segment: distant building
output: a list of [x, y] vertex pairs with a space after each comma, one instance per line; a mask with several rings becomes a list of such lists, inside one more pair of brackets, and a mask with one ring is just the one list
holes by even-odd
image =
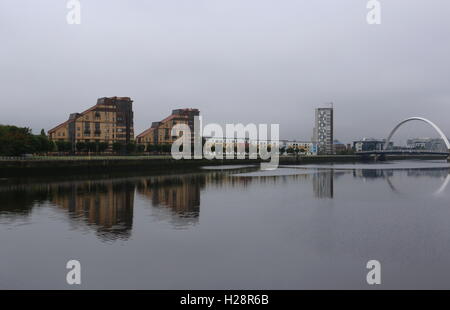
[[[362, 138], [364, 139], [362, 139], [358, 141], [354, 141], [353, 146], [353, 147], [356, 152], [375, 151], [380, 151], [384, 149], [384, 146], [386, 142], [386, 139]], [[393, 142], [390, 142], [389, 146], [393, 147]]]
[[[204, 148], [211, 149], [214, 147], [222, 146], [224, 154], [233, 153], [233, 154], [241, 149], [245, 150], [245, 152], [249, 152], [251, 147], [258, 151], [258, 148], [263, 148], [272, 153], [272, 149], [279, 148], [283, 147], [283, 141], [257, 140], [246, 138], [242, 139], [232, 138], [222, 137], [224, 138], [212, 137], [203, 137], [205, 140]], [[217, 153], [217, 150], [213, 151]]]
[[334, 148], [334, 152], [337, 154], [345, 152], [348, 150], [347, 147], [347, 145], [343, 143], [338, 140], [334, 140], [333, 142]]
[[105, 97], [97, 100], [97, 104], [81, 113], [74, 113], [70, 114], [69, 119], [63, 123], [53, 128], [48, 131], [49, 138], [53, 141], [64, 141], [71, 142], [74, 148], [77, 142], [106, 142], [111, 146], [114, 142], [118, 142], [124, 144], [130, 143], [134, 139], [133, 119], [132, 100], [128, 97]]
[[445, 140], [433, 138], [413, 138], [407, 140], [407, 147], [411, 149], [422, 150], [426, 150], [438, 152], [448, 152], [448, 150], [444, 141]]
[[333, 143], [334, 139], [334, 111], [332, 107], [330, 108], [317, 108], [315, 112], [315, 124], [313, 136], [313, 142], [317, 144], [319, 154], [334, 154], [334, 147]]
[[317, 145], [315, 143], [306, 141], [286, 140], [280, 140], [280, 148], [284, 148], [286, 153], [290, 150], [294, 151], [295, 153], [307, 155], [317, 155], [318, 151], [317, 149]]
[[173, 127], [178, 124], [185, 124], [189, 126], [192, 136], [191, 136], [193, 140], [195, 132], [194, 129], [194, 120], [195, 116], [201, 115], [198, 109], [189, 109], [179, 109], [173, 110], [171, 115], [162, 120], [158, 122], [153, 122], [150, 128], [139, 134], [136, 138], [136, 143], [146, 145], [152, 145], [171, 144], [179, 138], [177, 134], [173, 136], [171, 132]]

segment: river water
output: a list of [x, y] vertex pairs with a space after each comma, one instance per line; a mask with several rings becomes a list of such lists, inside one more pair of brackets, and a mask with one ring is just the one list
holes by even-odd
[[[259, 166], [204, 167], [198, 170], [174, 174], [103, 176], [68, 177], [64, 178], [0, 179], [0, 288], [5, 289], [328, 289], [415, 289], [450, 288], [450, 165], [443, 161], [400, 161], [377, 164], [354, 164], [285, 166], [273, 171], [259, 171]], [[66, 283], [66, 262], [77, 259], [81, 265], [81, 286], [71, 286]], [[381, 264], [381, 286], [369, 286], [366, 281], [368, 260], [378, 260]]]

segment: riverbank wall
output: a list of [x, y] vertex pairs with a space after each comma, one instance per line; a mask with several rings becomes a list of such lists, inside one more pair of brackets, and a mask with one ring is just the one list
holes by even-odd
[[[0, 159], [0, 177], [35, 175], [62, 175], [67, 174], [100, 173], [120, 171], [138, 172], [159, 170], [174, 171], [179, 170], [196, 168], [204, 166], [231, 165], [253, 165], [260, 164], [262, 160], [256, 159], [228, 159], [218, 160], [194, 159], [188, 160], [186, 159], [176, 160], [169, 156], [150, 156], [132, 157], [122, 156], [124, 157], [99, 157], [79, 158], [75, 157], [43, 158], [18, 158]], [[323, 155], [321, 156], [280, 156], [279, 164], [282, 165], [333, 163], [349, 163], [356, 162], [373, 161], [373, 159], [364, 157], [357, 155]], [[436, 155], [388, 155], [385, 160], [445, 160], [446, 156]]]

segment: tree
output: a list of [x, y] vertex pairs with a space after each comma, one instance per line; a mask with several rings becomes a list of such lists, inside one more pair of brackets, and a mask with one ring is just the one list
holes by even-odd
[[137, 152], [141, 153], [145, 151], [145, 145], [140, 144], [138, 145], [137, 146]]
[[153, 152], [158, 152], [158, 153], [162, 151], [162, 149], [161, 145], [157, 144], [153, 144], [152, 146], [151, 144], [151, 148]]
[[146, 146], [146, 151], [150, 153], [151, 152], [155, 152], [156, 150], [155, 145], [153, 144], [148, 143]]
[[65, 141], [56, 141], [55, 143], [57, 151], [60, 152], [68, 152], [72, 150], [72, 143]]
[[353, 149], [350, 148], [350, 149], [341, 150], [335, 153], [338, 155], [353, 155], [355, 153]]
[[122, 151], [124, 147], [124, 145], [122, 143], [118, 142], [114, 142], [112, 146], [113, 150], [113, 151], [117, 153]]
[[76, 150], [79, 152], [83, 152], [88, 150], [87, 145], [85, 142], [77, 142], [76, 145]]
[[126, 152], [128, 153], [132, 153], [136, 151], [136, 144], [132, 142], [131, 142], [127, 144], [126, 145]]
[[5, 125], [0, 125], [0, 155], [9, 156], [17, 156], [23, 154], [35, 153], [40, 151], [40, 141], [38, 141], [29, 128], [20, 127]]
[[99, 142], [97, 148], [98, 152], [104, 152], [108, 149], [109, 145], [107, 142]]
[[90, 152], [97, 152], [98, 150], [98, 143], [94, 142], [87, 142], [86, 145], [86, 150]]
[[53, 150], [54, 148], [54, 144], [50, 141], [49, 140], [46, 135], [41, 135], [43, 134], [39, 135], [33, 136], [32, 140], [32, 144], [34, 149], [34, 152], [41, 153], [49, 152]]
[[164, 153], [170, 153], [171, 151], [171, 144], [164, 144], [162, 145], [161, 146], [161, 151]]

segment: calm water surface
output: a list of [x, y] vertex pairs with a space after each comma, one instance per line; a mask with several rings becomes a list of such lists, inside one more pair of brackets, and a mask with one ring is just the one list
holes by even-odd
[[357, 289], [373, 288], [366, 284], [366, 262], [372, 259], [380, 260], [382, 267], [382, 289], [450, 288], [450, 164], [438, 161], [407, 161], [379, 164], [286, 166], [274, 171], [259, 171], [258, 167], [238, 166], [221, 169], [206, 167], [197, 171], [175, 175], [123, 176], [119, 178], [88, 178], [73, 180], [22, 180], [0, 179], [0, 289], [73, 289], [66, 282], [66, 261], [73, 259], [80, 260], [82, 268], [82, 288], [91, 289]]

